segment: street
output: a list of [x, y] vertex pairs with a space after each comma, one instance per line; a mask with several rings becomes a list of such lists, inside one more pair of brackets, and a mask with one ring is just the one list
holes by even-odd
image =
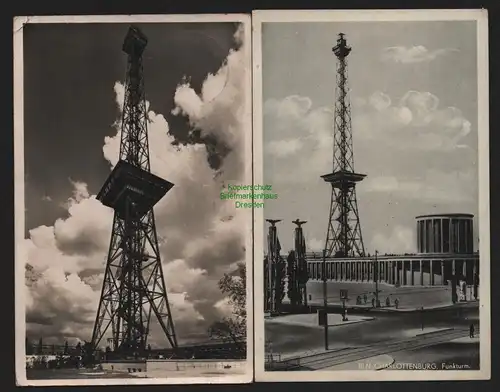
[[[451, 342], [454, 338], [468, 338], [468, 328], [473, 321], [477, 331], [479, 316], [477, 306], [460, 308], [444, 309], [422, 312], [369, 313], [374, 319], [366, 322], [348, 325], [334, 326], [329, 327], [329, 350], [342, 350], [342, 355], [350, 355], [339, 362], [359, 359], [359, 353], [367, 352], [368, 346], [377, 345], [373, 351], [373, 356], [383, 353], [390, 352], [396, 363], [413, 362], [430, 362], [453, 361], [457, 363], [466, 363], [472, 368], [478, 368], [479, 344], [467, 344]], [[295, 356], [303, 356], [324, 350], [324, 333], [322, 329], [275, 323], [266, 323], [266, 341], [274, 354], [279, 354], [283, 358]], [[426, 339], [417, 339], [416, 343], [404, 343], [416, 338], [418, 334], [425, 334], [431, 332]], [[336, 363], [328, 358], [327, 363], [321, 364], [315, 367], [327, 367]], [[450, 328], [454, 331], [439, 331]], [[372, 356], [363, 353], [360, 357]], [[387, 348], [393, 346], [391, 350]]]

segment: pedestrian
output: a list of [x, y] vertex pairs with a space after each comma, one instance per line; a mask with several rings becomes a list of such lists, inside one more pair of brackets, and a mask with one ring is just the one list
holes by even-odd
[[372, 307], [375, 308], [375, 298], [372, 298]]
[[364, 304], [368, 303], [367, 302], [367, 295], [368, 294], [364, 293]]
[[471, 323], [470, 328], [470, 338], [474, 338], [475, 328], [474, 329], [474, 325], [475, 324]]
[[396, 309], [398, 309], [399, 301], [397, 297], [394, 302], [395, 304]]
[[389, 307], [390, 307], [390, 299], [388, 296], [386, 299], [386, 306]]

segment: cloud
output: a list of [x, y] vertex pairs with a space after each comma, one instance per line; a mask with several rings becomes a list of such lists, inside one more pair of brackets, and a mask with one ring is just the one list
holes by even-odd
[[[395, 99], [382, 92], [375, 92], [369, 96], [353, 98], [352, 123], [355, 170], [368, 175], [357, 187], [357, 197], [365, 241], [368, 245], [378, 230], [374, 223], [390, 216], [395, 216], [405, 222], [408, 217], [429, 209], [448, 209], [452, 204], [454, 209], [474, 212], [477, 205], [477, 145], [471, 123], [458, 108], [442, 107], [439, 98], [430, 92], [407, 91], [401, 98]], [[264, 165], [264, 180], [279, 192], [280, 204], [270, 203], [265, 215], [269, 217], [294, 218], [298, 212], [301, 218], [313, 222], [326, 222], [329, 206], [328, 187], [319, 176], [332, 171], [332, 153], [333, 115], [329, 108], [315, 106], [309, 98], [294, 95], [281, 99], [270, 99], [264, 103], [263, 111]], [[306, 231], [310, 236], [308, 249], [321, 250], [324, 245], [312, 238], [322, 238], [324, 229], [313, 223]], [[289, 211], [296, 211], [288, 217]]]
[[430, 50], [423, 46], [419, 45], [420, 46], [413, 46], [409, 47], [401, 46], [390, 47], [383, 49], [381, 56], [382, 61], [399, 63], [404, 64], [408, 64], [425, 62], [429, 62], [441, 56], [454, 52], [458, 52], [458, 50], [449, 48]]
[[[328, 171], [331, 164], [326, 157], [332, 147], [331, 111], [326, 108], [313, 108], [310, 98], [293, 95], [280, 100], [272, 99], [266, 101], [263, 108], [264, 122], [263, 134], [266, 165], [265, 169], [273, 176], [274, 168], [284, 165], [295, 170], [279, 170], [280, 180], [288, 182], [301, 182], [308, 175], [312, 167], [317, 171]], [[306, 155], [302, 151], [307, 151]]]
[[465, 171], [456, 171], [447, 173], [434, 169], [425, 170], [420, 178], [398, 178], [394, 176], [380, 176], [368, 178], [363, 185], [363, 190], [366, 192], [381, 193], [410, 199], [438, 203], [475, 202], [476, 196], [474, 182], [476, 178], [474, 171], [469, 168]]
[[[244, 173], [245, 160], [244, 139], [247, 129], [244, 115], [249, 107], [242, 83], [248, 70], [242, 33], [238, 31], [234, 39], [243, 46], [230, 52], [225, 63], [217, 73], [208, 75], [198, 96], [189, 84], [181, 83], [175, 94], [175, 114], [187, 117], [193, 127], [215, 139], [215, 152], [220, 151], [220, 164], [215, 171], [210, 165], [208, 147], [203, 144], [177, 146], [163, 115], [150, 111], [148, 131], [152, 172], [174, 183], [175, 187], [155, 206], [155, 215], [165, 278], [178, 338], [181, 343], [195, 337], [207, 340], [206, 330], [209, 324], [221, 315], [221, 304], [224, 299], [217, 286], [218, 279], [238, 262], [245, 261], [245, 237], [248, 224], [246, 210], [236, 209], [232, 203], [220, 200], [219, 193], [226, 180], [245, 182]], [[36, 338], [43, 336], [44, 340], [79, 339], [90, 339], [102, 282], [106, 255], [109, 244], [113, 211], [103, 206], [88, 190], [86, 184], [72, 180], [74, 192], [64, 205], [68, 213], [66, 218], [57, 220], [52, 227], [43, 226], [30, 230], [30, 236], [22, 244], [22, 256], [27, 266], [27, 334]], [[118, 121], [115, 136], [104, 138], [103, 154], [110, 164], [110, 170], [117, 163], [120, 142]], [[124, 97], [124, 86], [117, 82], [114, 87], [117, 106], [121, 108]], [[152, 326], [151, 345], [167, 344], [158, 329]]]
[[414, 232], [412, 229], [403, 226], [397, 225], [389, 235], [385, 235], [380, 233], [375, 234], [371, 242], [372, 249], [378, 250], [390, 254], [412, 253], [416, 251]]
[[[393, 153], [420, 155], [423, 160], [424, 155], [435, 152], [460, 152], [459, 150], [468, 148], [466, 136], [471, 133], [471, 123], [463, 115], [459, 109], [451, 107], [439, 108], [439, 98], [428, 92], [409, 91], [395, 103], [386, 93], [376, 92], [366, 98], [355, 99], [352, 115], [352, 122], [355, 156], [363, 160], [354, 162], [358, 168], [360, 163], [370, 167], [374, 164], [375, 150], [386, 151], [390, 148]], [[331, 171], [333, 139], [333, 117], [331, 109], [323, 107], [315, 108], [310, 98], [293, 95], [280, 100], [271, 98], [264, 103], [263, 112], [264, 116], [263, 125], [264, 149], [266, 163], [265, 170], [271, 177], [279, 174], [279, 178], [270, 178], [275, 182], [302, 183], [305, 178], [314, 178]], [[383, 159], [377, 158], [378, 161], [391, 159], [392, 155], [385, 155]]]
[[300, 139], [288, 139], [286, 140], [272, 141], [268, 143], [266, 147], [269, 153], [278, 157], [285, 157], [289, 155], [294, 154], [299, 151], [303, 145]]
[[408, 91], [399, 101], [394, 104], [389, 96], [381, 92], [375, 92], [367, 100], [357, 101], [356, 112], [353, 116], [353, 133], [355, 140], [382, 140], [391, 147], [402, 149], [432, 151], [444, 151], [467, 147], [461, 142], [471, 131], [471, 123], [463, 115], [459, 109], [453, 107], [439, 108], [439, 98], [428, 92]]

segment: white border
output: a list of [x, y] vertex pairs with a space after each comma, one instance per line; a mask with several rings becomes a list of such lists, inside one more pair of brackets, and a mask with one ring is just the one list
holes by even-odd
[[246, 246], [247, 286], [247, 349], [246, 372], [242, 375], [224, 375], [216, 377], [191, 377], [104, 379], [27, 380], [25, 366], [25, 336], [24, 265], [21, 260], [17, 260], [20, 251], [19, 246], [24, 238], [25, 224], [24, 213], [25, 209], [24, 178], [24, 128], [23, 49], [23, 25], [27, 23], [164, 23], [211, 22], [215, 23], [228, 22], [241, 22], [244, 26], [245, 46], [245, 58], [247, 69], [243, 87], [246, 92], [246, 109], [244, 113], [245, 125], [245, 178], [252, 179], [252, 124], [251, 85], [252, 81], [251, 62], [251, 15], [237, 14], [207, 15], [164, 15], [112, 16], [39, 16], [14, 18], [13, 36], [14, 44], [14, 149], [15, 165], [14, 169], [15, 191], [15, 237], [16, 241], [15, 252], [16, 256], [15, 285], [16, 304], [15, 309], [15, 321], [16, 331], [23, 331], [16, 334], [16, 381], [18, 385], [26, 386], [79, 385], [125, 385], [182, 384], [213, 384], [248, 383], [253, 380], [253, 302], [252, 223], [251, 209], [247, 209]]
[[385, 371], [381, 372], [365, 371], [280, 371], [265, 372], [264, 367], [265, 352], [263, 288], [263, 271], [260, 262], [264, 253], [264, 215], [262, 209], [256, 209], [254, 219], [254, 253], [257, 267], [254, 272], [255, 292], [255, 381], [381, 381], [458, 380], [491, 379], [490, 272], [489, 173], [489, 148], [488, 41], [487, 10], [414, 10], [404, 11], [398, 10], [322, 11], [254, 11], [252, 16], [253, 34], [253, 94], [254, 152], [254, 183], [263, 183], [263, 157], [262, 134], [263, 130], [262, 105], [262, 23], [299, 22], [336, 22], [409, 21], [477, 21], [478, 113], [479, 210], [480, 220], [480, 274], [481, 278], [480, 293], [480, 371]]

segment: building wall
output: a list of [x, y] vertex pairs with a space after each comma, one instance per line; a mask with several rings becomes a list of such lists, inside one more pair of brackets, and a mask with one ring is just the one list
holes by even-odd
[[[479, 274], [479, 254], [473, 254], [444, 254], [442, 255], [416, 255], [382, 256], [377, 257], [378, 273], [378, 281], [389, 284], [403, 286], [431, 286], [448, 285], [454, 275], [460, 280], [465, 280], [469, 286], [474, 283], [474, 276]], [[331, 258], [326, 260], [326, 280], [352, 282], [373, 282], [376, 276], [375, 261], [373, 257], [365, 257], [363, 258], [337, 259]], [[320, 258], [308, 258], [308, 264], [310, 280], [322, 280], [323, 263]]]
[[467, 214], [449, 214], [447, 215], [436, 215], [420, 216], [416, 218], [417, 222], [417, 247], [418, 253], [424, 254], [431, 253], [441, 253], [470, 254], [474, 252], [473, 215]]

